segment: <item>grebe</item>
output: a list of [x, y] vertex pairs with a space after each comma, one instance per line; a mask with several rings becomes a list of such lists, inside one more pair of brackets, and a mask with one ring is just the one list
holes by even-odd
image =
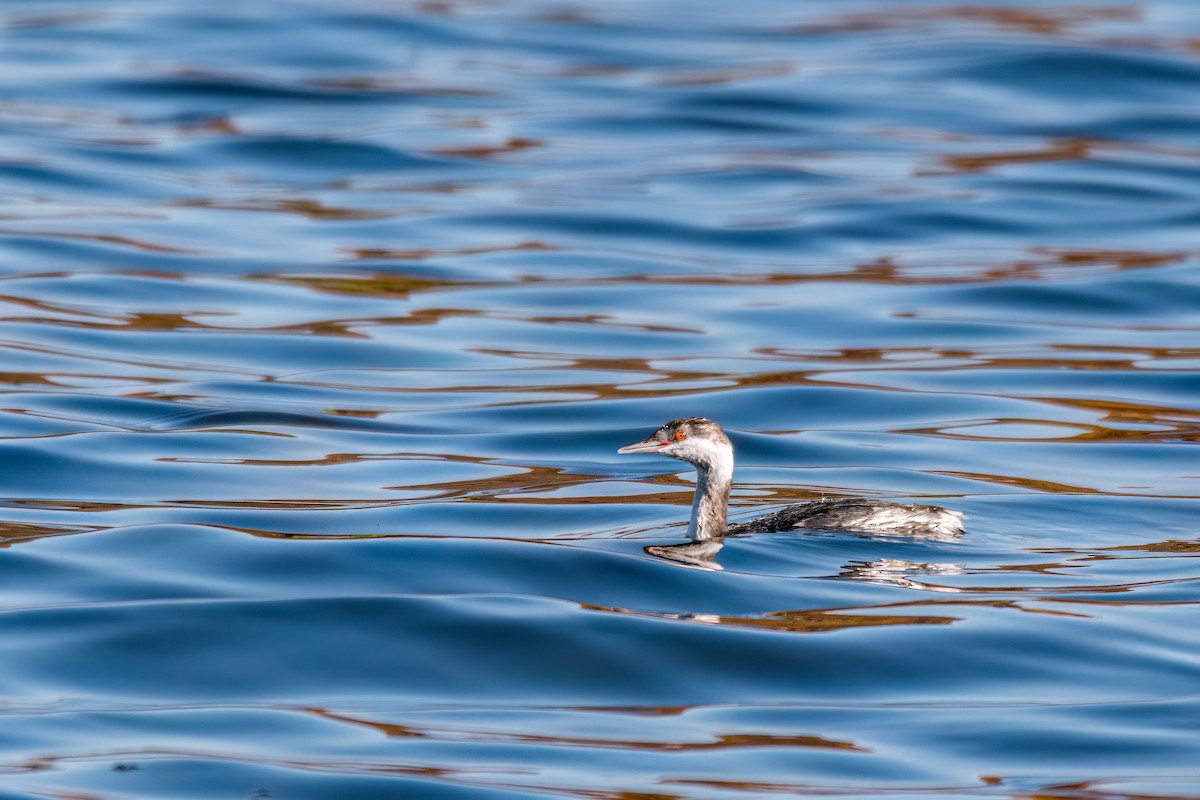
[[830, 499], [789, 506], [771, 514], [731, 526], [726, 521], [734, 464], [732, 445], [721, 426], [705, 418], [680, 418], [668, 422], [645, 439], [617, 449], [618, 454], [655, 453], [688, 462], [697, 468], [696, 488], [688, 530], [689, 537], [696, 541], [710, 540], [733, 534], [760, 532], [780, 532], [803, 528], [881, 533], [897, 535], [958, 535], [963, 533], [962, 514], [942, 507], [857, 499]]

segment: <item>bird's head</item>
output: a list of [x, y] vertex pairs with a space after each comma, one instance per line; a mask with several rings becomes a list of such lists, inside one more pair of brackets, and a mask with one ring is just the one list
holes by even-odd
[[721, 427], [710, 420], [702, 418], [680, 418], [668, 422], [645, 439], [617, 449], [619, 454], [637, 454], [652, 453], [679, 459], [700, 467], [712, 467], [732, 462], [732, 444]]

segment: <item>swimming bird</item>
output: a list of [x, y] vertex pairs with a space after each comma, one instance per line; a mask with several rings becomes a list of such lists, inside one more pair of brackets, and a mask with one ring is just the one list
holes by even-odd
[[963, 533], [962, 514], [942, 507], [861, 499], [826, 499], [789, 506], [770, 514], [731, 526], [727, 522], [728, 502], [732, 485], [734, 461], [732, 444], [723, 429], [710, 419], [692, 417], [671, 420], [645, 439], [619, 448], [618, 454], [659, 454], [687, 462], [696, 467], [697, 479], [688, 532], [690, 539], [702, 541], [740, 533], [788, 531], [798, 529], [842, 530], [899, 535], [952, 536]]

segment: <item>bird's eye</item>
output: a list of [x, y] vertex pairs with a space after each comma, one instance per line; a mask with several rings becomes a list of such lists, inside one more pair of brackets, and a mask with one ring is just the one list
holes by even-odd
[[675, 441], [683, 441], [687, 438], [687, 434], [682, 431], [676, 431], [674, 437]]

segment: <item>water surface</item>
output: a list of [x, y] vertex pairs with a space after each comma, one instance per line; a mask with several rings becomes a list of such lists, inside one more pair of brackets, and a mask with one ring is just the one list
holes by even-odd
[[[1107, 799], [1200, 797], [1198, 628], [1200, 320], [1200, 9], [1193, 2], [649, 2], [286, 0], [228, 5], [140, 0], [10, 0], [0, 11], [0, 537], [0, 793], [6, 798], [570, 798], [620, 800], [817, 796]], [[614, 452], [674, 416], [718, 419], [738, 448], [735, 519], [825, 495], [941, 503], [968, 513], [968, 535], [950, 542], [818, 533], [742, 536], [696, 560], [662, 558], [684, 535], [693, 476], [681, 463]]]

